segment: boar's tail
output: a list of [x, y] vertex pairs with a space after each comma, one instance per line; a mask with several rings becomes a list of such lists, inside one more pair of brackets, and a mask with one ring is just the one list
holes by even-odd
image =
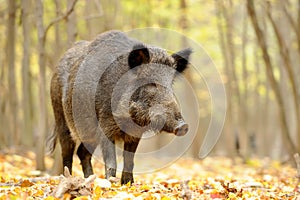
[[55, 149], [57, 141], [57, 137], [58, 135], [56, 130], [55, 129], [54, 127], [54, 131], [53, 129], [50, 135], [49, 134], [46, 140], [46, 155], [48, 155], [52, 154]]

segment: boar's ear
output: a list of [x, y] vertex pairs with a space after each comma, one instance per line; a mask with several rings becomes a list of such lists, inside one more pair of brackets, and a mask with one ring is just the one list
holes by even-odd
[[131, 69], [142, 64], [145, 64], [150, 62], [150, 57], [149, 50], [142, 44], [138, 44], [134, 46], [132, 51], [129, 53], [128, 60], [128, 64]]
[[187, 68], [189, 61], [190, 56], [192, 52], [192, 49], [190, 48], [186, 48], [188, 49], [184, 49], [176, 53], [172, 54], [172, 56], [175, 60], [176, 66], [176, 70], [181, 73], [182, 72]]

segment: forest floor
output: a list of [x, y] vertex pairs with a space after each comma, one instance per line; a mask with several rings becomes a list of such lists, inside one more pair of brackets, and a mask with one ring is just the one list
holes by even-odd
[[[224, 157], [209, 157], [203, 160], [196, 160], [183, 158], [162, 170], [152, 173], [135, 175], [135, 184], [120, 185], [119, 179], [112, 179], [108, 181], [103, 178], [104, 169], [101, 163], [94, 163], [94, 170], [97, 175], [91, 176], [86, 179], [83, 178], [79, 161], [75, 161], [75, 165], [73, 168], [74, 177], [67, 174], [59, 176], [50, 176], [35, 170], [34, 153], [28, 152], [22, 155], [7, 153], [0, 154], [0, 200], [5, 199], [74, 199], [145, 199], [149, 200], [156, 199], [166, 200], [173, 199], [300, 199], [300, 187], [296, 169], [288, 165], [282, 165], [278, 162], [267, 159], [262, 160], [254, 159], [244, 163], [237, 159], [233, 162], [231, 159]], [[46, 158], [47, 167], [50, 167], [53, 162], [52, 158]]]

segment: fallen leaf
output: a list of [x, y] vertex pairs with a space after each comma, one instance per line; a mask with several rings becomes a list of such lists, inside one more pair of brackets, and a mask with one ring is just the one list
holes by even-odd
[[33, 183], [28, 180], [23, 180], [20, 185], [22, 187], [30, 187], [35, 184], [33, 184]]

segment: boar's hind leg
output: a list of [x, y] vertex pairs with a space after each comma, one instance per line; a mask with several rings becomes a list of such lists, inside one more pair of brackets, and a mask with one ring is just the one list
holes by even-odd
[[56, 74], [55, 73], [51, 81], [51, 90], [50, 90], [52, 105], [54, 113], [55, 121], [55, 129], [57, 136], [58, 136], [62, 151], [63, 165], [64, 166], [68, 167], [68, 168], [71, 174], [72, 173], [72, 169], [73, 155], [75, 147], [75, 143], [72, 138], [70, 134], [70, 132], [65, 119], [62, 103], [62, 91], [61, 89], [62, 87], [59, 80], [58, 79], [58, 75]]
[[[69, 130], [65, 123], [64, 123], [60, 125], [57, 124], [58, 128], [59, 139], [60, 141], [62, 152], [63, 166], [67, 166], [69, 170], [71, 174], [72, 173], [72, 169], [73, 155], [75, 147], [75, 143], [72, 138]], [[60, 121], [63, 122], [63, 121], [64, 120]]]
[[123, 154], [124, 162], [124, 166], [121, 179], [121, 184], [125, 184], [129, 182], [133, 183], [134, 182], [133, 175], [132, 170], [133, 172], [134, 162], [134, 155], [135, 153], [140, 140], [140, 138], [132, 138], [131, 140], [127, 141], [125, 139], [124, 144], [124, 149]]
[[116, 166], [117, 168], [116, 158], [115, 143], [114, 139], [110, 138], [108, 138], [104, 135], [101, 141], [101, 146], [103, 159], [105, 164], [105, 175], [106, 179], [109, 179], [111, 177], [116, 177]]
[[93, 146], [89, 146], [89, 150], [85, 149], [87, 148], [84, 146], [89, 144], [85, 144], [81, 143], [78, 148], [77, 150], [77, 154], [80, 159], [85, 179], [86, 178], [93, 174], [93, 169], [91, 164], [91, 160], [92, 154], [95, 149]]

